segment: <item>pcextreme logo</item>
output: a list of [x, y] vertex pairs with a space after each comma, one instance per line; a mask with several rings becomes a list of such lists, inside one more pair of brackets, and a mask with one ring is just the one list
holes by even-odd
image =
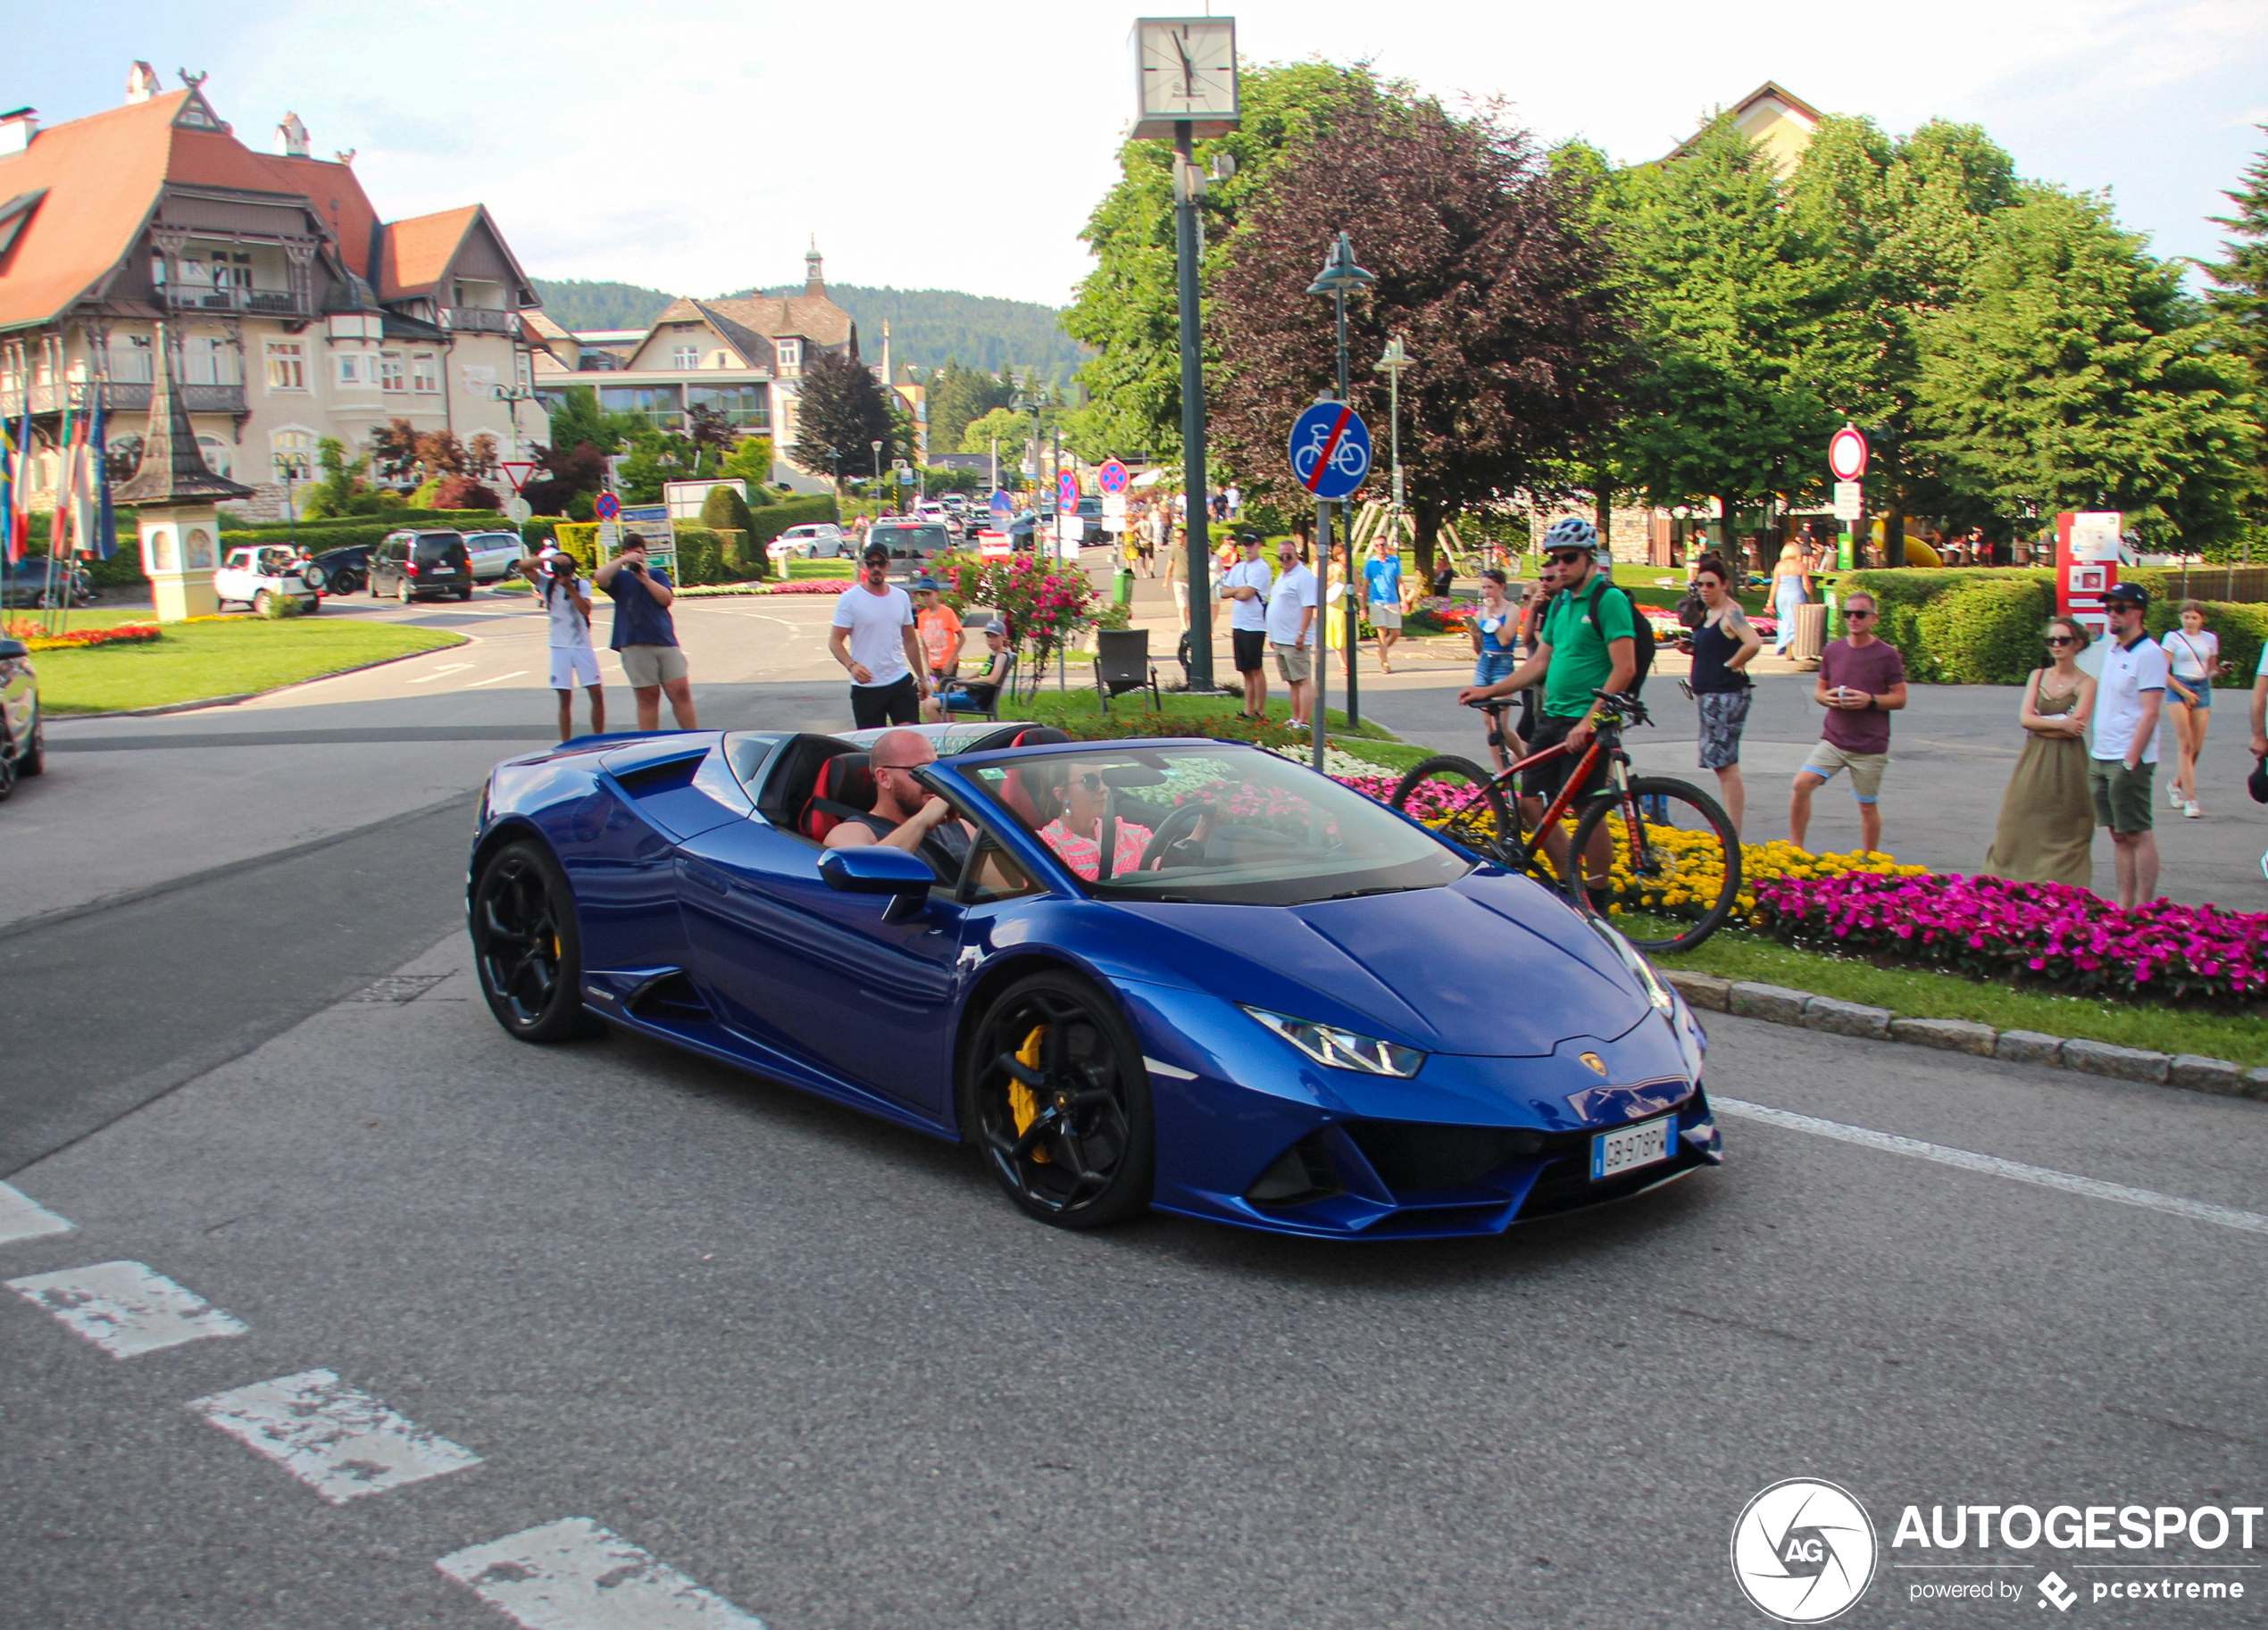
[[1731, 1550], [1732, 1570], [1743, 1592], [1758, 1609], [1784, 1624], [1822, 1624], [1845, 1611], [1862, 1597], [1874, 1576], [1878, 1551], [1874, 1526], [1862, 1505], [1850, 1493], [1830, 1483], [1798, 1478], [1775, 1483], [1752, 1498], [1735, 1522]]

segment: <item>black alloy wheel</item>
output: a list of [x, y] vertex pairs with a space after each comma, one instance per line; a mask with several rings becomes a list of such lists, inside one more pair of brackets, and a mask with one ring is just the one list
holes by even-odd
[[504, 845], [484, 861], [473, 890], [470, 926], [480, 990], [497, 1020], [515, 1039], [546, 1044], [597, 1033], [604, 1027], [586, 1012], [582, 1003], [579, 929], [571, 891], [554, 860], [535, 842], [521, 840]]
[[961, 1071], [961, 1122], [993, 1176], [1017, 1207], [1041, 1221], [1068, 1228], [1096, 1227], [1123, 1220], [1147, 1209], [1155, 1181], [1155, 1136], [1147, 1077], [1138, 1045], [1116, 1005], [1086, 979], [1050, 970], [1020, 979], [993, 1002], [977, 1027]]

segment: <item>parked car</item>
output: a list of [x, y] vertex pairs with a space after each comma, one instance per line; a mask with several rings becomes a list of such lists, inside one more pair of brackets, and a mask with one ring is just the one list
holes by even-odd
[[92, 603], [96, 596], [87, 569], [75, 560], [67, 566], [51, 567], [49, 556], [28, 554], [12, 566], [0, 561], [0, 605], [44, 608], [62, 601], [81, 606]]
[[343, 595], [359, 592], [367, 585], [373, 545], [353, 545], [326, 552], [313, 558], [301, 574], [309, 586], [324, 595]]
[[848, 541], [841, 527], [834, 523], [819, 523], [789, 528], [781, 533], [767, 548], [769, 558], [776, 560], [846, 557], [851, 552]]
[[1077, 512], [1083, 521], [1081, 547], [1107, 545], [1110, 536], [1103, 523], [1101, 497], [1088, 494], [1078, 501]]
[[406, 530], [388, 535], [372, 559], [369, 586], [374, 597], [392, 594], [403, 603], [447, 595], [462, 602], [471, 598], [475, 582], [463, 534], [452, 530]]
[[36, 671], [26, 645], [14, 639], [0, 639], [0, 800], [11, 794], [18, 778], [40, 775], [44, 769], [44, 719], [41, 713]]
[[277, 600], [287, 598], [300, 602], [303, 613], [312, 614], [321, 609], [318, 588], [301, 574], [310, 563], [299, 551], [287, 545], [269, 545], [230, 548], [212, 579], [217, 598], [221, 604], [240, 603], [264, 616]]
[[940, 523], [913, 520], [882, 520], [870, 528], [866, 541], [869, 547], [879, 542], [888, 549], [894, 572], [905, 562], [905, 575], [918, 575], [934, 556], [950, 551], [953, 542], [946, 527]]
[[520, 562], [530, 555], [517, 530], [502, 529], [465, 533], [464, 539], [475, 581], [481, 584], [497, 583], [513, 573]]

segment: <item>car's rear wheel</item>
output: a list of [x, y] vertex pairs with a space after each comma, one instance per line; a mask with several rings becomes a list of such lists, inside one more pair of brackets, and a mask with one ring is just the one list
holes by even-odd
[[555, 861], [537, 843], [522, 840], [504, 845], [484, 860], [473, 888], [470, 925], [478, 976], [483, 995], [498, 1022], [516, 1039], [546, 1044], [596, 1033], [602, 1027], [582, 1007], [580, 934], [571, 891]]
[[16, 763], [16, 773], [20, 778], [35, 778], [44, 774], [44, 716], [36, 713], [29, 746]]
[[255, 615], [264, 617], [271, 615], [272, 600], [267, 590], [260, 590], [255, 593], [252, 602], [252, 610]]
[[1064, 971], [1029, 975], [1008, 987], [985, 1011], [963, 1063], [960, 1087], [961, 1123], [993, 1176], [1018, 1207], [1039, 1220], [1068, 1228], [1099, 1227], [1140, 1213], [1149, 1204], [1155, 1180], [1155, 1135], [1147, 1078], [1138, 1044], [1116, 1005], [1092, 984]]

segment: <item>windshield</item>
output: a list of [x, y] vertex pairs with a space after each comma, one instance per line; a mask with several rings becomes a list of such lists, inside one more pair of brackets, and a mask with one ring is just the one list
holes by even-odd
[[1472, 863], [1360, 794], [1262, 750], [1203, 741], [1187, 746], [1115, 748], [1103, 743], [1073, 754], [954, 764], [1009, 818], [1036, 836], [1096, 898], [1287, 905], [1359, 894], [1443, 886], [1468, 874]]
[[933, 552], [946, 549], [949, 541], [942, 525], [877, 527], [870, 532], [869, 543], [880, 541], [894, 551], [907, 552], [916, 551]]

